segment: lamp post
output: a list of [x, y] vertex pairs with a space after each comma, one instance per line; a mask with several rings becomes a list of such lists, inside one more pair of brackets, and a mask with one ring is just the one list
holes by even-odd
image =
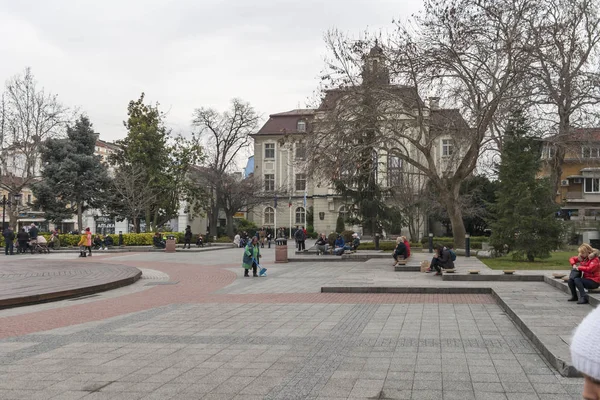
[[6, 195], [3, 195], [2, 202], [3, 209], [2, 222], [2, 231], [4, 231], [5, 227], [5, 214], [6, 204], [7, 200]]

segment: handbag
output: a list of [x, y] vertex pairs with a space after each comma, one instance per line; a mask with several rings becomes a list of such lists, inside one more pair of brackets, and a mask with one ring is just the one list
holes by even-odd
[[569, 276], [569, 279], [581, 278], [582, 276], [582, 272], [578, 270], [572, 269]]

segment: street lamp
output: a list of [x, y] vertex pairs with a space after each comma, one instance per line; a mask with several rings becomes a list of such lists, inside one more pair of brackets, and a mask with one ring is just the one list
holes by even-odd
[[4, 231], [5, 227], [5, 214], [6, 204], [7, 200], [6, 195], [3, 195], [2, 202], [3, 209], [2, 224], [2, 231]]

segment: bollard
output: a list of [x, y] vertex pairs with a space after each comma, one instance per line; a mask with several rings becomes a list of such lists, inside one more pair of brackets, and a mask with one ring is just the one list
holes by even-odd
[[379, 250], [379, 241], [380, 237], [378, 232], [377, 234], [376, 232], [374, 240], [375, 242], [375, 250]]
[[433, 253], [433, 233], [429, 233], [428, 238], [429, 249], [429, 253]]
[[466, 257], [470, 257], [470, 234], [466, 233], [468, 234], [465, 234], [465, 255]]

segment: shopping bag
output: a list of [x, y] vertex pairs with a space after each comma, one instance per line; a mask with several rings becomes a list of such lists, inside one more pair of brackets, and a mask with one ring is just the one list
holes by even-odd
[[420, 272], [425, 272], [429, 270], [430, 264], [427, 260], [423, 260], [420, 265]]

